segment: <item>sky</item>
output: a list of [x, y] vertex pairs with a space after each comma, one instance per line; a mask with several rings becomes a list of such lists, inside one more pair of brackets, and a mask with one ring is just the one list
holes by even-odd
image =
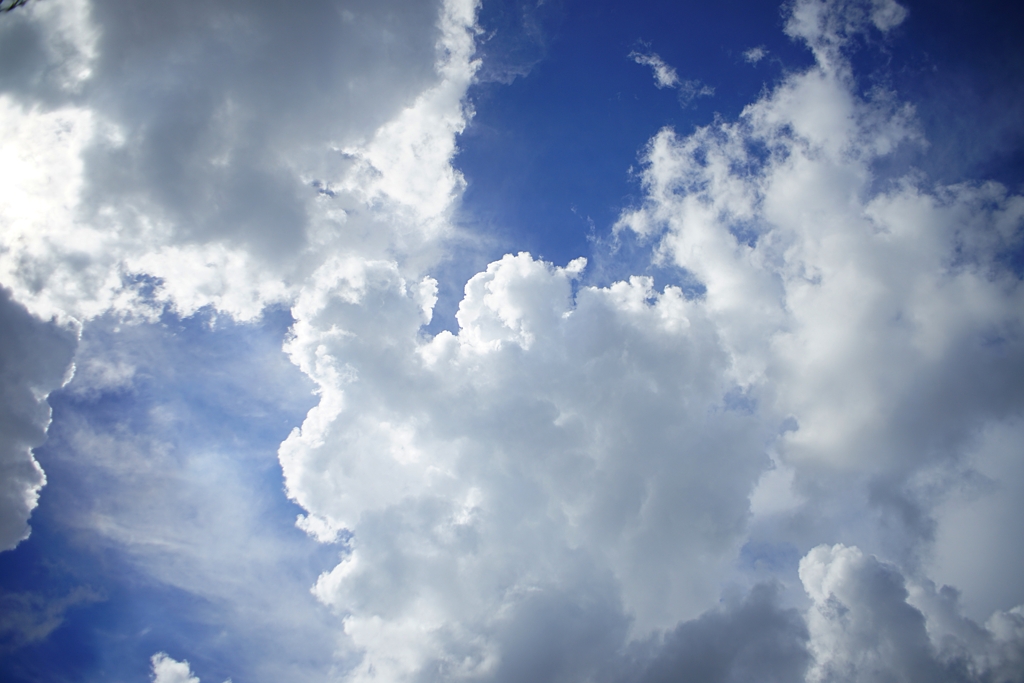
[[14, 683], [410, 682], [1019, 683], [1024, 681], [1024, 79], [1024, 12], [1005, 2], [857, 0], [691, 3], [560, 0], [344, 0], [142, 3], [120, 0], [31, 0], [0, 5], [0, 643], [0, 679]]

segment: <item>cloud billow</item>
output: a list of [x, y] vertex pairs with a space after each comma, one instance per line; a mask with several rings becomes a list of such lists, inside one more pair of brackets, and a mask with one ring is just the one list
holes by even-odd
[[13, 301], [8, 290], [0, 288], [0, 417], [0, 550], [10, 550], [29, 535], [28, 518], [38, 502], [39, 492], [45, 482], [45, 476], [31, 450], [44, 441], [52, 413], [45, 396], [67, 383], [73, 370], [71, 363], [77, 343], [77, 330], [67, 328], [54, 322], [42, 322], [32, 317], [24, 307]]
[[[10, 158], [22, 160], [17, 197], [4, 203], [0, 276], [13, 293], [10, 319], [58, 339], [39, 378], [5, 378], [5, 388], [32, 384], [35, 437], [46, 427], [40, 397], [60, 386], [74, 347], [57, 325], [115, 315], [131, 325], [205, 309], [245, 322], [275, 305], [288, 305], [293, 321], [283, 350], [316, 386], [318, 401], [277, 451], [288, 497], [303, 508], [297, 526], [340, 553], [311, 591], [334, 614], [335, 668], [346, 680], [637, 681], [1020, 681], [1024, 635], [1019, 580], [1006, 578], [996, 606], [953, 549], [965, 533], [954, 520], [965, 511], [991, 524], [1005, 558], [1023, 546], [999, 520], [1020, 518], [1019, 478], [979, 510], [962, 485], [1014, 469], [1024, 428], [1024, 286], [1006, 262], [1023, 248], [1024, 199], [991, 182], [936, 187], [919, 175], [879, 179], [875, 164], [903, 146], [922, 144], [913, 109], [892, 92], [858, 90], [849, 56], [858, 35], [886, 33], [907, 16], [893, 1], [802, 0], [787, 6], [786, 32], [814, 53], [814, 65], [788, 74], [731, 121], [719, 119], [686, 135], [665, 127], [643, 148], [640, 201], [623, 211], [614, 230], [652, 244], [654, 264], [677, 266], [701, 284], [698, 294], [639, 275], [598, 287], [586, 280], [586, 257], [558, 266], [521, 251], [494, 261], [467, 281], [453, 331], [425, 334], [437, 300], [436, 270], [451, 251], [463, 178], [452, 166], [457, 136], [472, 118], [465, 97], [477, 70], [474, 2], [352, 4], [342, 11], [315, 3], [280, 18], [269, 3], [241, 13], [231, 3], [140, 8], [63, 0], [78, 24], [26, 6], [11, 31], [61, 26], [66, 38], [31, 101], [24, 78], [1, 96]], [[152, 660], [155, 680], [195, 681], [190, 665], [159, 653]], [[692, 88], [655, 54], [629, 56], [653, 69], [658, 87]], [[134, 381], [111, 363], [89, 370], [93, 383]], [[21, 537], [30, 505], [12, 512], [11, 546]], [[37, 470], [18, 490], [33, 496], [43, 482]], [[782, 547], [796, 549], [792, 562], [766, 560]], [[306, 38], [298, 55], [284, 49], [296, 35]], [[955, 574], [960, 591], [934, 587]], [[350, 41], [322, 39], [327, 28]]]
[[[745, 110], [739, 121], [714, 124], [683, 138], [668, 128], [650, 141], [643, 173], [645, 200], [621, 216], [618, 227], [655, 242], [656, 258], [692, 272], [707, 290], [692, 300], [671, 286], [657, 292], [643, 277], [601, 288], [570, 286], [582, 264], [558, 268], [523, 254], [505, 257], [469, 281], [457, 318], [460, 330], [422, 341], [408, 333], [383, 347], [373, 342], [381, 314], [364, 301], [407, 301], [410, 319], [419, 309], [410, 283], [355, 273], [336, 285], [348, 303], [309, 310], [322, 333], [299, 325], [289, 350], [330, 397], [282, 447], [282, 462], [291, 494], [322, 522], [352, 531], [352, 554], [317, 583], [316, 595], [345, 615], [346, 631], [367, 654], [354, 679], [413, 677], [444, 662], [449, 676], [501, 677], [503, 658], [529, 624], [522, 610], [540, 595], [553, 604], [593, 605], [591, 582], [605, 586], [604, 620], [627, 641], [688, 623], [712, 607], [745, 539], [764, 534], [806, 548], [841, 537], [899, 562], [921, 578], [934, 532], [931, 512], [940, 495], [920, 482], [961, 466], [979, 428], [1020, 414], [1021, 288], [1017, 277], [999, 265], [1000, 255], [1020, 247], [1021, 201], [993, 183], [928, 190], [913, 178], [895, 179], [884, 192], [872, 191], [871, 163], [902, 145], [918, 143], [912, 110], [889, 93], [855, 94], [844, 42], [858, 32], [889, 30], [903, 14], [898, 6], [798, 2], [786, 30], [813, 49], [818, 65], [788, 77]], [[808, 677], [825, 676], [845, 640], [827, 644], [826, 630], [814, 627], [808, 639]], [[923, 626], [927, 618], [897, 594], [892, 602]], [[730, 410], [726, 395], [748, 395], [753, 411]], [[789, 482], [770, 493], [761, 485], [777, 471]], [[776, 498], [751, 517], [749, 495]], [[563, 629], [585, 640], [584, 627], [565, 614]], [[754, 240], [737, 239], [734, 225], [756, 226]], [[877, 671], [899, 671], [899, 661], [880, 658]], [[922, 629], [920, 647], [931, 656], [933, 645]], [[798, 639], [792, 667], [803, 666]], [[1004, 330], [993, 346], [987, 329]]]

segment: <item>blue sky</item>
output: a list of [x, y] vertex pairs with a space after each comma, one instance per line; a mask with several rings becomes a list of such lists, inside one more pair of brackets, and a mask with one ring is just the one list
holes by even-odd
[[9, 182], [0, 191], [0, 679], [13, 682], [484, 681], [1024, 681], [1024, 543], [1019, 532], [1024, 494], [1024, 68], [1021, 12], [1006, 3], [815, 0], [717, 3], [411, 0], [179, 5], [101, 0], [33, 0], [0, 15], [0, 159]]

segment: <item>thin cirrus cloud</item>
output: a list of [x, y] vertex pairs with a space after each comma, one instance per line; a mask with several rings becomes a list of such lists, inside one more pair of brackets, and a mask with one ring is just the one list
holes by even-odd
[[[738, 115], [685, 133], [666, 126], [641, 151], [639, 200], [621, 212], [612, 237], [650, 246], [650, 266], [675, 269], [700, 288], [657, 283], [646, 271], [612, 283], [591, 280], [585, 255], [559, 266], [520, 252], [496, 259], [468, 280], [451, 330], [426, 335], [440, 291], [435, 277], [472, 218], [458, 203], [466, 180], [453, 166], [458, 136], [472, 120], [466, 98], [478, 69], [476, 3], [373, 3], [293, 8], [213, 2], [191, 8], [56, 1], [19, 6], [0, 29], [27, 46], [0, 95], [12, 181], [1, 190], [4, 347], [4, 421], [28, 436], [3, 444], [4, 463], [29, 474], [5, 479], [4, 544], [17, 546], [44, 480], [32, 454], [49, 422], [44, 397], [61, 386], [68, 417], [51, 431], [75, 456], [54, 463], [90, 472], [97, 489], [66, 522], [92, 542], [118, 549], [134, 572], [219, 606], [203, 622], [234, 633], [235, 660], [210, 642], [189, 652], [157, 644], [141, 662], [155, 681], [223, 680], [224, 660], [253, 679], [411, 680], [1016, 681], [1024, 670], [1024, 587], [1009, 568], [1024, 548], [1010, 529], [1020, 513], [1024, 288], [1010, 256], [1021, 251], [1024, 199], [992, 181], [938, 187], [918, 173], [878, 181], [878, 163], [904, 147], [924, 144], [913, 107], [885, 88], [861, 89], [849, 56], [863, 36], [884, 36], [908, 17], [897, 3], [802, 0], [787, 7], [785, 33], [811, 51], [813, 65], [785, 74]], [[280, 412], [305, 418], [280, 430], [277, 466], [254, 478], [242, 453], [258, 442], [222, 438], [204, 417], [217, 377], [229, 377], [248, 400], [225, 411], [226, 429]], [[281, 306], [290, 309], [283, 359], [251, 339]], [[628, 55], [653, 70], [657, 87], [693, 88], [656, 54]], [[293, 508], [253, 497], [278, 475]], [[95, 417], [103, 400], [123, 418], [115, 429]], [[306, 537], [268, 522], [293, 513]], [[295, 647], [272, 647], [282, 627]], [[113, 401], [135, 391], [135, 409]]]

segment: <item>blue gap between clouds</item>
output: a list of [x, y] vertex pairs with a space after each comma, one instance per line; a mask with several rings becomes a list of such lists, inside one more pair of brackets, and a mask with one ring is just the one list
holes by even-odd
[[[590, 259], [583, 283], [601, 285], [636, 274], [653, 276], [657, 288], [676, 283], [692, 294], [701, 293], [685, 272], [650, 265], [650, 247], [625, 232], [617, 242], [611, 239], [611, 229], [623, 209], [640, 204], [642, 193], [638, 174], [645, 145], [662, 127], [671, 126], [682, 136], [720, 116], [730, 120], [789, 69], [811, 64], [809, 53], [782, 34], [783, 16], [777, 4], [728, 1], [716, 3], [548, 1], [544, 2], [484, 2], [480, 13], [482, 70], [480, 80], [468, 93], [475, 115], [458, 141], [459, 151], [454, 163], [467, 179], [461, 218], [469, 230], [482, 238], [483, 246], [459, 254], [438, 271], [439, 299], [428, 333], [458, 329], [454, 317], [467, 279], [503, 254], [524, 251], [560, 266], [581, 255]], [[657, 53], [685, 81], [697, 81], [715, 89], [714, 95], [682, 102], [676, 89], [657, 89], [651, 69], [628, 58], [632, 51]], [[748, 64], [742, 53], [760, 45], [768, 55], [757, 64]]]
[[[53, 415], [48, 441], [35, 452], [49, 479], [31, 519], [32, 535], [14, 550], [0, 554], [0, 591], [6, 594], [31, 593], [52, 602], [83, 586], [96, 596], [66, 610], [63, 621], [45, 640], [0, 651], [0, 678], [9, 683], [79, 680], [148, 680], [151, 654], [163, 650], [178, 658], [188, 658], [202, 679], [221, 680], [245, 671], [245, 653], [231, 637], [216, 633], [217, 606], [202, 597], [162, 584], [139, 569], [122, 546], [74, 523], [76, 516], [88, 514], [91, 498], [119, 495], [117, 490], [94, 490], [107, 480], [75, 454], [74, 435], [77, 424], [87, 424], [99, 434], [149, 436], [170, 444], [176, 457], [194, 453], [217, 453], [219, 457], [240, 459], [253, 477], [245, 483], [262, 502], [260, 523], [270, 532], [310, 545], [306, 558], [297, 558], [294, 569], [312, 586], [318, 574], [336, 562], [337, 548], [318, 546], [293, 526], [300, 509], [285, 498], [275, 450], [315, 402], [310, 383], [280, 352], [281, 341], [292, 319], [286, 310], [270, 310], [258, 324], [242, 325], [221, 321], [211, 326], [212, 317], [206, 310], [185, 320], [166, 313], [159, 324], [133, 326], [106, 319], [85, 326], [82, 347], [92, 344], [104, 350], [124, 345], [138, 369], [130, 386], [94, 394], [75, 394], [73, 385], [50, 396]], [[154, 422], [154, 410], [174, 413], [171, 424]], [[266, 384], [253, 379], [253, 368], [268, 377]], [[282, 391], [282, 381], [294, 384]], [[78, 364], [90, 360], [80, 354]]]
[[[462, 217], [469, 230], [483, 237], [484, 246], [465, 250], [439, 270], [440, 296], [428, 333], [458, 329], [454, 317], [467, 279], [504, 253], [526, 251], [560, 266], [581, 255], [591, 260], [583, 282], [600, 286], [635, 273], [654, 276], [656, 288], [677, 283], [691, 296], [702, 292], [685, 271], [650, 265], [650, 246], [625, 233], [620, 241], [611, 240], [611, 227], [623, 209], [640, 203], [639, 161], [648, 140], [662, 127], [671, 126], [682, 136], [720, 116], [729, 121], [788, 72], [805, 68], [813, 62], [807, 49], [783, 35], [783, 14], [778, 4], [729, 1], [717, 3], [548, 1], [484, 2], [479, 21], [483, 29], [481, 82], [469, 90], [475, 116], [461, 137], [455, 165], [467, 178]], [[913, 103], [928, 145], [908, 144], [876, 164], [877, 189], [914, 169], [924, 170], [929, 182], [949, 183], [992, 178], [1019, 192], [1024, 182], [1024, 53], [1018, 37], [1024, 32], [1024, 12], [1017, 4], [995, 1], [967, 4], [951, 0], [905, 2], [910, 17], [886, 38], [876, 32], [852, 54], [863, 93], [875, 87], [895, 90], [898, 101]], [[636, 64], [627, 56], [634, 50], [655, 52], [684, 80], [698, 80], [716, 91], [682, 106], [676, 90], [655, 88], [651, 68]], [[768, 53], [757, 65], [746, 62], [743, 52], [761, 46]], [[1021, 275], [1022, 254], [1013, 253], [1006, 260]], [[756, 239], [740, 228], [742, 241]]]
[[[469, 91], [476, 115], [459, 141], [460, 152], [455, 161], [469, 182], [463, 203], [470, 218], [499, 239], [499, 251], [525, 251], [561, 266], [577, 256], [590, 256], [592, 238], [606, 238], [622, 209], [638, 203], [642, 196], [636, 173], [646, 142], [664, 126], [673, 126], [681, 136], [713, 121], [716, 114], [732, 120], [788, 67], [808, 66], [810, 55], [783, 35], [780, 8], [770, 3], [750, 3], [588, 2], [568, 0], [547, 11], [540, 28], [529, 34], [525, 26], [538, 22], [521, 4], [484, 3], [479, 20], [485, 35], [496, 35], [482, 44], [483, 59], [489, 59], [488, 45], [505, 31], [518, 35], [504, 42], [531, 41], [539, 61], [525, 74], [509, 83], [483, 81]], [[633, 51], [654, 52], [676, 69], [681, 81], [696, 80], [715, 89], [714, 96], [696, 98], [684, 105], [675, 89], [656, 87], [651, 68], [635, 63], [628, 55]], [[769, 55], [756, 65], [744, 61], [743, 52], [758, 45], [766, 48]]]

